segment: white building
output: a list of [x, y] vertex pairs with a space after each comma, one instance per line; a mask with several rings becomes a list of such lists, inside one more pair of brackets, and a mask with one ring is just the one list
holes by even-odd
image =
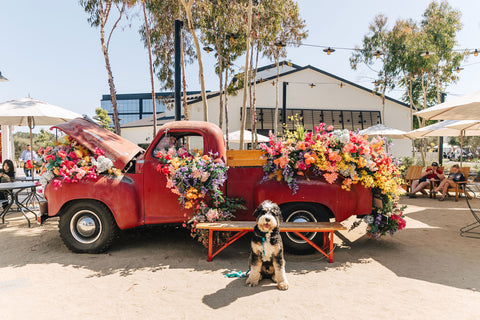
[[[410, 110], [408, 105], [386, 96], [385, 103], [385, 114], [383, 114], [382, 98], [369, 89], [311, 66], [302, 67], [286, 62], [281, 62], [278, 88], [279, 130], [282, 130], [282, 122], [286, 121], [287, 128], [293, 128], [293, 122], [289, 120], [290, 116], [297, 114], [303, 119], [303, 125], [310, 130], [321, 122], [332, 125], [337, 129], [361, 130], [376, 124], [381, 123], [389, 127], [405, 131], [411, 131]], [[274, 64], [257, 69], [256, 102], [257, 129], [260, 134], [266, 134], [274, 128], [273, 122], [276, 99], [276, 68]], [[152, 133], [151, 125], [152, 117], [134, 122], [122, 126], [122, 136], [137, 143], [147, 143], [151, 141]], [[243, 91], [239, 91], [236, 96], [228, 96], [229, 132], [240, 130], [241, 126], [241, 109], [243, 101]], [[209, 111], [208, 116], [209, 121], [219, 125], [219, 92], [207, 94]], [[411, 140], [394, 139], [394, 145], [390, 151], [398, 157], [411, 155]], [[203, 120], [203, 105], [200, 97], [189, 101], [191, 113], [190, 120]], [[158, 120], [168, 121], [173, 118], [173, 111], [167, 110]], [[250, 110], [247, 103], [247, 129], [250, 129]], [[284, 108], [287, 114], [284, 116]]]

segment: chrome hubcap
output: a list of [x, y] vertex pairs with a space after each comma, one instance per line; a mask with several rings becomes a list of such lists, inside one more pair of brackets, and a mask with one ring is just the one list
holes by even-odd
[[73, 237], [79, 242], [85, 244], [89, 244], [95, 242], [100, 236], [102, 232], [102, 226], [101, 221], [98, 215], [94, 212], [90, 210], [80, 210], [74, 214], [70, 222], [70, 230]]
[[90, 217], [81, 217], [77, 222], [77, 229], [80, 235], [84, 236], [85, 237], [89, 237], [94, 233], [96, 228], [94, 220]]
[[[305, 210], [298, 210], [293, 212], [287, 217], [286, 222], [296, 222], [300, 223], [311, 222], [317, 222], [317, 220], [314, 215], [310, 212]], [[286, 235], [288, 239], [295, 243], [302, 244], [306, 243], [307, 242], [295, 234], [293, 233], [287, 232]], [[312, 240], [315, 236], [318, 233], [314, 232], [310, 232], [308, 233], [302, 233], [307, 239]]]

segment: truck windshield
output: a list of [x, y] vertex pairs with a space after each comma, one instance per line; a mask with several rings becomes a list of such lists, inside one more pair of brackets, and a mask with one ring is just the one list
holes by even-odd
[[153, 154], [154, 158], [158, 152], [167, 150], [171, 148], [179, 149], [183, 147], [187, 149], [190, 154], [197, 150], [203, 153], [204, 145], [204, 141], [202, 136], [193, 134], [191, 132], [187, 133], [172, 132], [165, 135], [159, 140], [157, 144], [153, 150]]

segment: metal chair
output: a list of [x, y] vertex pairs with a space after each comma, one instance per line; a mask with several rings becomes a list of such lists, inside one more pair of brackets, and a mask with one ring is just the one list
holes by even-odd
[[[480, 227], [480, 208], [472, 208], [472, 207], [469, 201], [469, 196], [465, 197], [468, 206], [472, 214], [476, 221], [460, 229], [460, 235], [463, 237], [476, 238], [480, 239], [480, 230], [475, 230]], [[466, 186], [465, 187], [472, 195], [474, 199], [475, 197], [475, 193], [470, 187]]]

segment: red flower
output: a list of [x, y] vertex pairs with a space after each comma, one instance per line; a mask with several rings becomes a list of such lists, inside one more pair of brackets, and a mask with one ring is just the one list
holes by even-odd
[[67, 156], [66, 152], [64, 151], [58, 151], [58, 156], [59, 154], [60, 158], [64, 160]]
[[26, 169], [32, 169], [33, 167], [33, 165], [31, 160], [27, 160], [25, 166]]
[[103, 156], [105, 155], [105, 151], [103, 149], [99, 148], [95, 148], [94, 153], [97, 156]]
[[162, 169], [162, 173], [166, 175], [167, 175], [171, 172], [170, 171], [168, 166], [164, 166]]

